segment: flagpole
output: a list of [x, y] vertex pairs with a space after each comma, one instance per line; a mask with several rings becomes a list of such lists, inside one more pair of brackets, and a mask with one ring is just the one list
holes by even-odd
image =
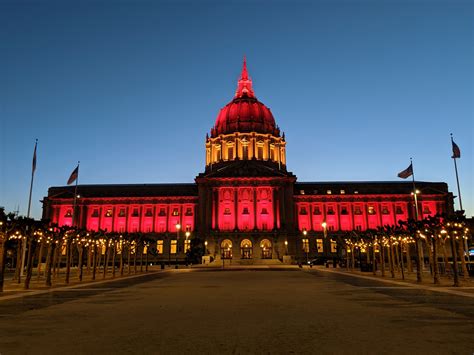
[[[32, 195], [32, 191], [34, 179], [34, 175], [36, 168], [36, 152], [38, 140], [36, 138], [35, 143], [34, 155], [33, 158], [32, 171], [30, 183], [29, 195], [29, 199], [27, 213], [27, 217], [29, 220], [30, 216], [31, 204]], [[25, 261], [26, 255], [26, 238], [23, 242], [22, 255], [22, 260], [21, 265], [20, 276], [24, 276]]]
[[415, 204], [415, 213], [416, 221], [420, 220], [419, 219], [419, 214], [417, 197], [417, 193], [415, 183], [415, 178], [413, 165], [412, 158], [410, 158], [411, 165], [412, 169], [412, 178], [413, 192]]
[[[459, 180], [457, 167], [456, 158], [456, 157], [453, 151], [453, 155], [452, 157], [454, 162], [455, 172], [456, 177], [457, 185], [459, 200], [460, 210], [463, 211], [461, 194]], [[451, 138], [452, 146], [454, 146], [453, 136], [452, 133], [450, 134]]]
[[77, 196], [77, 192], [79, 173], [79, 169], [80, 161], [78, 161], [77, 170], [77, 175], [75, 187], [73, 205], [73, 215], [72, 222], [72, 226], [73, 228], [76, 222], [76, 208]]
[[[459, 201], [459, 205], [461, 212], [463, 212], [462, 201], [460, 187], [458, 173], [456, 159], [457, 159], [454, 151], [453, 149], [453, 153], [452, 157], [454, 162], [455, 171]], [[470, 262], [470, 258], [468, 244], [467, 239], [464, 239], [464, 250], [467, 255], [468, 261], [469, 262]], [[453, 140], [453, 135], [454, 134], [450, 133], [452, 146], [453, 148], [455, 144]]]

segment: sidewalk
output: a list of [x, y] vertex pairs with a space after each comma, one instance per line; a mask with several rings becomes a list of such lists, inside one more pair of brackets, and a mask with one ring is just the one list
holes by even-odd
[[158, 266], [150, 267], [149, 265], [148, 272], [140, 272], [138, 267], [137, 273], [133, 273], [133, 267], [130, 274], [128, 274], [128, 270], [124, 270], [124, 275], [120, 277], [120, 272], [116, 271], [115, 277], [112, 276], [112, 272], [110, 269], [104, 279], [102, 269], [96, 273], [96, 279], [92, 281], [92, 272], [86, 273], [84, 270], [83, 281], [79, 281], [77, 273], [77, 269], [71, 269], [70, 282], [66, 285], [65, 278], [65, 269], [61, 269], [56, 278], [52, 277], [52, 287], [45, 286], [45, 279], [43, 275], [39, 280], [37, 274], [33, 274], [28, 291], [24, 289], [24, 275], [21, 279], [21, 283], [19, 283], [15, 280], [12, 280], [12, 275], [7, 275], [5, 276], [3, 293], [0, 293], [0, 302], [6, 300], [32, 295], [42, 294], [58, 290], [77, 288], [94, 285], [97, 285], [120, 280], [130, 279], [162, 272], [167, 272], [173, 269], [167, 269], [161, 270]]
[[[395, 278], [392, 278], [390, 271], [386, 271], [384, 277], [381, 276], [381, 271], [377, 271], [377, 275], [375, 277], [372, 272], [362, 272], [357, 269], [353, 271], [342, 268], [327, 268], [324, 266], [315, 266], [313, 269], [324, 272], [344, 275], [371, 280], [383, 282], [399, 286], [405, 286], [452, 294], [473, 298], [474, 298], [474, 280], [471, 276], [468, 280], [464, 280], [462, 276], [460, 276], [460, 287], [453, 287], [453, 278], [444, 275], [440, 277], [440, 284], [436, 286], [433, 282], [433, 276], [428, 272], [424, 271], [422, 277], [422, 282], [420, 283], [416, 281], [416, 272], [405, 272], [405, 279], [403, 280], [400, 272], [395, 272]], [[312, 269], [308, 267], [304, 267], [304, 271], [311, 271]]]

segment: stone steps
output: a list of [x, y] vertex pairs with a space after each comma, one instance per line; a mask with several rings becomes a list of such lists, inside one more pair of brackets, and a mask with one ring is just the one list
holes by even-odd
[[[283, 265], [283, 263], [278, 259], [226, 259], [224, 264], [231, 265]], [[209, 265], [222, 265], [222, 259], [216, 259]]]

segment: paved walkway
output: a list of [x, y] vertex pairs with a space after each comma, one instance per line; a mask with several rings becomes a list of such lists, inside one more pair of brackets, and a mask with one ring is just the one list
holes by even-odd
[[435, 285], [432, 280], [432, 278], [427, 272], [423, 277], [423, 282], [419, 284], [416, 280], [416, 274], [412, 273], [405, 275], [405, 280], [402, 280], [400, 274], [396, 274], [395, 278], [386, 275], [385, 277], [379, 276], [375, 276], [371, 273], [356, 271], [348, 271], [344, 269], [334, 269], [322, 267], [319, 267], [314, 269], [322, 272], [333, 273], [371, 280], [376, 280], [382, 282], [400, 286], [404, 286], [432, 291], [435, 292], [442, 292], [465, 297], [474, 298], [474, 280], [470, 279], [466, 280], [462, 280], [462, 287], [452, 287], [453, 281], [445, 277], [442, 278], [439, 285]]
[[400, 354], [469, 354], [473, 353], [472, 336], [474, 329], [474, 303], [472, 299], [410, 286], [394, 284], [333, 270], [308, 269], [303, 272], [297, 268], [277, 271], [247, 268], [230, 272], [214, 270], [173, 270], [76, 288], [58, 289], [49, 293], [0, 302], [0, 353], [5, 354], [46, 354], [57, 353], [80, 354], [149, 354], [289, 354]]

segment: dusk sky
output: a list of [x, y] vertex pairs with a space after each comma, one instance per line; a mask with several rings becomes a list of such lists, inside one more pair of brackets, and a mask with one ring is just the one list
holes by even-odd
[[401, 181], [396, 174], [407, 167], [412, 156], [416, 180], [448, 182], [450, 191], [457, 194], [449, 133], [453, 133], [462, 155], [458, 162], [464, 208], [470, 217], [474, 214], [473, 134], [474, 98], [474, 2], [470, 1], [188, 1], [0, 1], [0, 205], [13, 212], [19, 204], [20, 214], [26, 215], [34, 140], [38, 138], [37, 166], [32, 201], [32, 217], [41, 218], [41, 201], [50, 186], [63, 186], [80, 159], [79, 184], [191, 182], [205, 167], [205, 137], [214, 123], [219, 110], [233, 98], [242, 64], [242, 57], [246, 55], [257, 98], [272, 110], [277, 123], [286, 135], [288, 168], [302, 181]]

